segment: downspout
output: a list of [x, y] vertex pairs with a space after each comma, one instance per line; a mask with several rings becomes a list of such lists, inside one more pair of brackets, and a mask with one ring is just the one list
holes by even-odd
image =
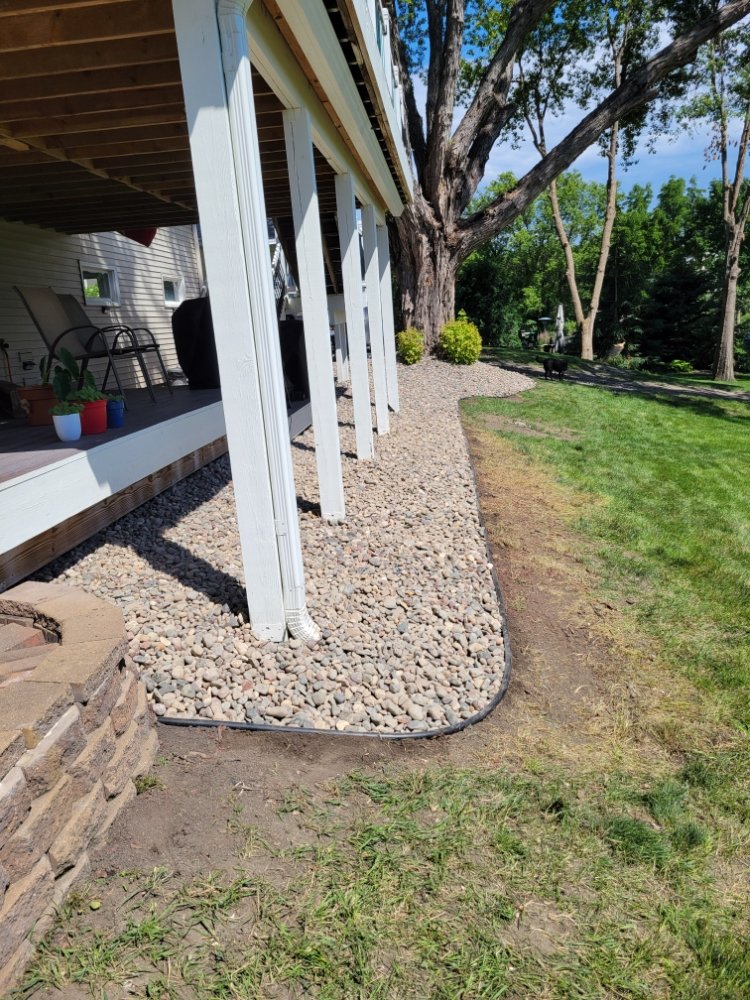
[[320, 639], [320, 632], [306, 609], [305, 583], [289, 437], [289, 431], [272, 275], [268, 265], [267, 226], [257, 134], [246, 18], [252, 0], [218, 0], [217, 12], [242, 229], [259, 373], [260, 391], [269, 462], [269, 468], [287, 628], [291, 637], [314, 643]]

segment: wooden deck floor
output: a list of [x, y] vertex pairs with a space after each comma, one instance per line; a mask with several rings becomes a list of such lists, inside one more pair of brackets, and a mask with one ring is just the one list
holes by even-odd
[[220, 389], [191, 390], [186, 387], [176, 387], [172, 396], [165, 387], [156, 387], [157, 404], [152, 402], [146, 390], [130, 390], [124, 428], [107, 430], [106, 435], [94, 435], [82, 437], [73, 444], [62, 443], [57, 439], [53, 426], [31, 427], [24, 420], [0, 420], [0, 483], [10, 480], [115, 439], [122, 438], [165, 421], [219, 401], [221, 397]]

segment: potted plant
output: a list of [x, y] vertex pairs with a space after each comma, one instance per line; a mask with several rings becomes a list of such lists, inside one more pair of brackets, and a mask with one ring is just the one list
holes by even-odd
[[106, 433], [107, 428], [107, 396], [97, 389], [92, 374], [87, 371], [84, 376], [84, 383], [82, 387], [74, 391], [70, 397], [70, 401], [83, 404], [81, 415], [82, 435], [90, 435]]
[[59, 353], [62, 365], [56, 367], [53, 388], [58, 401], [81, 405], [81, 423], [83, 436], [104, 433], [107, 428], [107, 396], [98, 390], [92, 373], [87, 369], [82, 373], [77, 362], [70, 352], [62, 348]]
[[53, 421], [50, 412], [50, 408], [55, 401], [54, 389], [50, 384], [51, 365], [49, 356], [44, 356], [39, 363], [41, 378], [41, 383], [37, 385], [18, 387], [18, 393], [22, 408], [27, 415], [29, 425], [34, 426], [52, 425]]
[[119, 395], [109, 395], [107, 399], [107, 428], [120, 428], [124, 426], [125, 416], [125, 409], [124, 398]]
[[79, 440], [82, 432], [81, 415], [83, 404], [65, 400], [57, 403], [50, 409], [55, 429], [61, 442], [73, 442]]

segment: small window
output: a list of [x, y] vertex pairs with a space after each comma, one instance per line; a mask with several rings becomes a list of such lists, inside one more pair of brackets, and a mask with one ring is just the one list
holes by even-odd
[[165, 305], [173, 308], [178, 306], [183, 301], [185, 296], [184, 289], [184, 280], [176, 278], [163, 278], [164, 298]]
[[119, 288], [116, 269], [103, 266], [80, 263], [80, 269], [84, 299], [87, 305], [93, 305], [110, 306], [119, 304]]

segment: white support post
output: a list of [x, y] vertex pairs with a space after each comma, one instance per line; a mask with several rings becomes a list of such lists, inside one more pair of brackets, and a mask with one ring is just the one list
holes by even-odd
[[304, 330], [322, 516], [327, 520], [342, 521], [345, 517], [345, 507], [335, 389], [331, 356], [324, 259], [316, 181], [310, 117], [306, 109], [292, 109], [282, 112], [284, 127], [298, 266], [298, 275]]
[[226, 426], [250, 620], [257, 637], [279, 642], [287, 630], [266, 436], [261, 432], [264, 422], [254, 330], [255, 319], [250, 300], [229, 120], [228, 116], [215, 4], [212, 0], [175, 0], [174, 13], [207, 275], [211, 289], [211, 304], [222, 390], [222, 400]]
[[388, 230], [386, 225], [377, 225], [378, 255], [380, 271], [380, 292], [386, 365], [388, 403], [393, 412], [399, 412], [400, 406], [394, 320], [393, 301]]
[[259, 366], [259, 379], [267, 444], [287, 626], [292, 637], [316, 642], [321, 634], [307, 612], [304, 573], [281, 356], [273, 281], [268, 251], [267, 224], [253, 91], [246, 16], [251, 0], [218, 0], [217, 6], [225, 84], [247, 274]]
[[389, 433], [389, 418], [387, 392], [387, 382], [381, 304], [380, 270], [378, 260], [378, 245], [376, 227], [375, 209], [373, 205], [363, 205], [361, 211], [363, 247], [365, 264], [365, 277], [367, 292], [368, 321], [375, 397], [377, 428], [379, 436]]
[[348, 367], [346, 353], [346, 335], [345, 320], [339, 321], [335, 321], [333, 325], [337, 378], [338, 382], [342, 385], [348, 383]]
[[350, 173], [336, 175], [335, 182], [339, 235], [342, 263], [342, 271], [354, 414], [357, 458], [368, 459], [374, 457], [372, 423], [362, 287], [362, 275], [359, 238], [354, 197], [354, 181]]

